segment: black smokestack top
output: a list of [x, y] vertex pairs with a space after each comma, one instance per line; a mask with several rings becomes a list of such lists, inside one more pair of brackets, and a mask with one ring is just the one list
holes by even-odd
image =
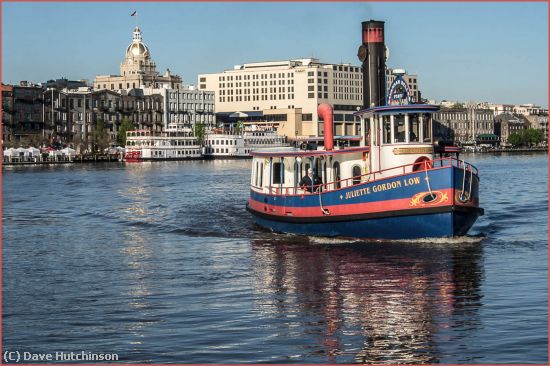
[[362, 62], [363, 80], [363, 108], [369, 108], [372, 106], [382, 106], [386, 104], [386, 71], [385, 58], [384, 21], [369, 20], [362, 23], [362, 44], [360, 47], [358, 55]]

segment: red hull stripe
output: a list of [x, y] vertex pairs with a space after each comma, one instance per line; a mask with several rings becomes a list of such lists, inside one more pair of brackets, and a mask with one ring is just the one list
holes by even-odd
[[[430, 203], [426, 203], [421, 200], [418, 202], [413, 202], [412, 198], [408, 198], [351, 204], [343, 204], [339, 205], [323, 206], [324, 209], [329, 211], [331, 216], [350, 215], [377, 213], [388, 211], [410, 210], [414, 209], [432, 207], [441, 207], [453, 205], [453, 197], [451, 188], [446, 190], [439, 190], [442, 194], [434, 201]], [[251, 199], [249, 201], [249, 207], [256, 211], [275, 216], [310, 217], [321, 217], [326, 216], [321, 209], [321, 206], [305, 207], [294, 207], [278, 206], [264, 203]]]

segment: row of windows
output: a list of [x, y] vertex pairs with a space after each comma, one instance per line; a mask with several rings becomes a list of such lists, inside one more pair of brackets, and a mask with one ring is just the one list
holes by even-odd
[[[286, 78], [291, 78], [293, 77], [293, 73], [288, 72], [290, 73], [276, 73], [266, 74], [239, 75], [233, 76], [230, 75], [226, 76], [219, 76], [219, 80], [217, 81], [231, 81], [236, 80], [234, 81], [243, 80], [255, 80], [273, 78], [283, 78], [288, 77]], [[201, 77], [201, 83], [203, 81], [202, 79], [206, 79]]]
[[237, 144], [237, 140], [218, 139], [214, 139], [210, 140], [210, 139], [205, 142], [209, 145], [215, 144], [213, 145], [235, 145]]
[[248, 82], [240, 83], [242, 82], [232, 83], [219, 83], [219, 87], [220, 89], [227, 88], [225, 87], [229, 88], [238, 87], [236, 88], [255, 86], [265, 86], [269, 85], [273, 86], [278, 85], [294, 85], [294, 80], [288, 80], [288, 84], [285, 80], [270, 80], [268, 85], [268, 81], [258, 81]]
[[[327, 162], [321, 163], [318, 161], [316, 165], [316, 174], [321, 178], [321, 182], [332, 183], [328, 188], [337, 189], [341, 188], [341, 170], [339, 161], [332, 164], [332, 179], [329, 179], [327, 168]], [[271, 174], [271, 177], [267, 177], [267, 182], [271, 181], [271, 185], [282, 185], [285, 181], [285, 177], [284, 162], [273, 162], [270, 170]], [[312, 165], [311, 159], [307, 162], [303, 162], [299, 163], [295, 161], [293, 170], [294, 184], [293, 183], [294, 188], [298, 188], [299, 180]], [[264, 177], [265, 172], [264, 169], [264, 163], [260, 162], [256, 162], [252, 176], [252, 184], [257, 187], [263, 187]], [[350, 172], [351, 182], [354, 185], [361, 183], [362, 173], [360, 165], [353, 165]]]
[[[468, 118], [468, 113], [464, 112], [460, 113], [462, 112], [447, 113], [443, 112], [445, 113], [438, 113], [434, 115], [435, 119], [446, 120], [470, 120], [469, 116]], [[494, 117], [492, 113], [476, 113], [475, 115], [475, 119], [478, 120], [492, 120], [495, 118]]]
[[[214, 111], [214, 105], [212, 104], [208, 104], [188, 103], [180, 103], [179, 105], [179, 109], [182, 110], [192, 110], [196, 109], [197, 110]], [[174, 110], [178, 109], [178, 103], [169, 103], [169, 107], [170, 111], [174, 111]]]
[[194, 149], [185, 149], [183, 150], [169, 151], [157, 150], [153, 150], [153, 155], [156, 157], [173, 157], [173, 155], [183, 156], [196, 155], [200, 155], [200, 150]]
[[214, 93], [178, 93], [172, 92], [170, 93], [169, 94], [169, 98], [173, 99], [177, 99], [178, 97], [182, 99], [191, 100], [214, 100]]
[[294, 87], [287, 87], [289, 88], [283, 87], [270, 87], [269, 90], [266, 88], [243, 89], [229, 90], [220, 90], [220, 95], [231, 95], [238, 94], [236, 95], [243, 94], [258, 94], [260, 93], [267, 94], [268, 92], [272, 94], [276, 93], [293, 92], [294, 92]]
[[[229, 149], [227, 148], [218, 148], [206, 147], [206, 154], [221, 153], [223, 154], [224, 153], [228, 154], [229, 153]], [[250, 149], [246, 149], [244, 150], [245, 154], [249, 154], [250, 153]]]
[[222, 96], [219, 97], [219, 102], [238, 102], [243, 101], [274, 100], [287, 100], [285, 99], [294, 100], [294, 94], [274, 94], [269, 96], [265, 95], [259, 95], [247, 96], [235, 96], [237, 97], [230, 96], [226, 97]]

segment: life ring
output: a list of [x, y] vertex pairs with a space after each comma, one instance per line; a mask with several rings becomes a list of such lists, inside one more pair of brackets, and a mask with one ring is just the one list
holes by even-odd
[[414, 163], [413, 168], [413, 172], [419, 171], [425, 169], [431, 169], [432, 167], [432, 160], [425, 156], [420, 156]]

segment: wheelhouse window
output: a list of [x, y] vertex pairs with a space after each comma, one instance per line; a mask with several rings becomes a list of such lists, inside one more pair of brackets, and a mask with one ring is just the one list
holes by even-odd
[[418, 114], [410, 114], [408, 124], [409, 122], [409, 141], [412, 142], [419, 142], [420, 132], [420, 123]]
[[399, 115], [394, 115], [394, 121], [393, 125], [394, 131], [394, 143], [400, 143], [405, 142], [405, 116], [402, 114], [397, 114]]
[[431, 115], [427, 113], [423, 113], [422, 116], [423, 142], [431, 142], [432, 140], [432, 122]]
[[382, 116], [382, 128], [383, 144], [387, 144], [391, 143], [391, 120], [390, 116]]

